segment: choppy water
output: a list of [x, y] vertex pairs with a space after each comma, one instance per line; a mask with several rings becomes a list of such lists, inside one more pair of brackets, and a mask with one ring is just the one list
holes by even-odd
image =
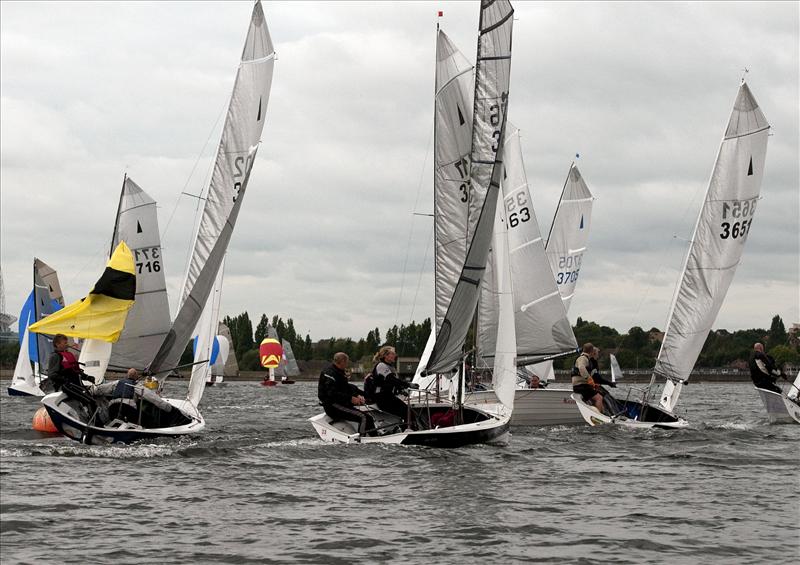
[[205, 432], [194, 437], [121, 447], [84, 446], [64, 438], [45, 436], [29, 429], [37, 401], [8, 397], [4, 381], [0, 398], [0, 545], [3, 564], [20, 563], [487, 563], [796, 563], [798, 559], [799, 425], [770, 425], [750, 384], [694, 384], [685, 391], [680, 401], [692, 428], [679, 431], [632, 431], [619, 428], [562, 427], [516, 430], [508, 446], [478, 446], [453, 450], [395, 446], [323, 445], [305, 419], [319, 412], [314, 382], [265, 389], [254, 382], [238, 382], [208, 389], [204, 398]]

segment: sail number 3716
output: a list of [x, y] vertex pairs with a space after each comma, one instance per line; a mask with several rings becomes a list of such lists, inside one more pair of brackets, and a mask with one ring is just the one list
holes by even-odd
[[720, 225], [721, 232], [718, 236], [722, 239], [734, 238], [733, 239], [745, 237], [751, 225], [752, 219], [756, 206], [757, 198], [753, 198], [745, 201], [723, 202], [722, 207], [722, 219], [727, 221], [723, 221]]

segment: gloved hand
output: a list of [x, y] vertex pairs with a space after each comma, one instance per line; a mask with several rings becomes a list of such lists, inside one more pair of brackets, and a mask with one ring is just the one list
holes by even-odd
[[608, 385], [612, 388], [616, 388], [617, 386], [616, 382], [612, 382]]
[[86, 374], [82, 374], [84, 375], [81, 375], [81, 379], [87, 381], [91, 382], [93, 384], [96, 382], [94, 377]]
[[419, 384], [417, 383], [409, 383], [409, 388], [416, 390], [420, 389], [419, 388]]

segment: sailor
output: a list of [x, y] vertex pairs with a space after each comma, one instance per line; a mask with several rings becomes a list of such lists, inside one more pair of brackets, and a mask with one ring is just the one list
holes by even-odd
[[343, 352], [337, 352], [333, 357], [333, 363], [322, 371], [319, 378], [318, 391], [318, 398], [328, 416], [334, 420], [346, 420], [358, 423], [359, 435], [364, 436], [367, 432], [374, 433], [375, 424], [370, 415], [355, 408], [355, 406], [363, 406], [365, 402], [364, 394], [356, 386], [349, 383], [346, 373], [350, 360], [348, 355]]
[[753, 350], [749, 361], [749, 365], [752, 381], [756, 387], [778, 393], [782, 393], [781, 389], [775, 382], [777, 378], [781, 376], [781, 371], [776, 368], [774, 359], [764, 352], [764, 347], [762, 343], [754, 343]]
[[[395, 372], [395, 365], [397, 356], [395, 348], [387, 345], [380, 349], [373, 358], [374, 366], [368, 377], [371, 381], [369, 395], [375, 402], [380, 410], [384, 411], [397, 416], [405, 421], [408, 415], [408, 405], [395, 395], [407, 391], [412, 385], [400, 379]], [[365, 390], [368, 383], [365, 379]]]
[[599, 413], [603, 413], [603, 398], [598, 392], [599, 385], [596, 385], [591, 374], [591, 358], [594, 348], [593, 344], [589, 343], [585, 343], [582, 348], [582, 352], [576, 360], [572, 370], [572, 383], [574, 392], [580, 394], [584, 402], [593, 404]]
[[597, 392], [601, 395], [606, 414], [615, 414], [621, 408], [616, 400], [603, 385], [613, 388], [617, 386], [615, 382], [608, 380], [599, 372], [599, 363], [600, 349], [594, 346], [590, 359], [590, 373], [595, 385]]
[[541, 383], [540, 377], [534, 374], [530, 376], [529, 387], [531, 389], [537, 389], [542, 388]]
[[124, 378], [95, 386], [92, 392], [95, 397], [110, 397], [108, 404], [108, 415], [102, 414], [102, 420], [112, 420], [116, 418], [130, 422], [134, 422], [138, 421], [138, 408], [136, 400], [136, 386], [140, 376], [136, 369], [130, 368]]
[[68, 338], [63, 334], [56, 334], [53, 339], [54, 352], [50, 354], [47, 360], [47, 365], [46, 372], [48, 376], [49, 386], [46, 381], [43, 381], [43, 391], [51, 387], [55, 391], [59, 391], [64, 383], [70, 383], [82, 386], [81, 379], [93, 380], [83, 373], [76, 358], [71, 352], [67, 351], [68, 345]]

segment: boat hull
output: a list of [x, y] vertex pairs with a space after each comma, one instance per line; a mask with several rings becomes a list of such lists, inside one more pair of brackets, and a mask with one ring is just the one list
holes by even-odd
[[98, 445], [104, 445], [116, 443], [122, 443], [126, 444], [145, 439], [186, 435], [200, 432], [205, 428], [205, 422], [200, 414], [185, 400], [163, 399], [171, 404], [185, 416], [192, 420], [187, 424], [177, 426], [158, 428], [144, 428], [124, 423], [116, 427], [102, 427], [88, 424], [86, 416], [74, 403], [69, 402], [69, 397], [61, 391], [45, 396], [41, 401], [58, 432], [76, 441], [87, 444]]
[[791, 423], [795, 421], [789, 411], [783, 394], [757, 387], [754, 387], [758, 392], [767, 413], [770, 423], [776, 424]]
[[[510, 424], [512, 427], [533, 426], [581, 425], [585, 422], [571, 397], [573, 391], [569, 389], [542, 388], [544, 389], [517, 389], [515, 393], [514, 408]], [[493, 391], [469, 392], [464, 399], [466, 404], [479, 406], [493, 404], [498, 402]]]
[[[640, 402], [629, 401], [625, 402], [626, 413], [611, 416], [597, 412], [594, 407], [584, 402], [579, 394], [574, 393], [572, 396], [585, 422], [592, 426], [596, 426], [609, 424], [641, 429], [655, 428], [666, 429], [679, 429], [688, 427], [687, 421], [655, 406], [648, 405], [644, 406]], [[641, 419], [643, 413], [645, 418]]]
[[30, 397], [36, 397], [40, 398], [44, 396], [44, 394], [38, 386], [32, 387], [23, 383], [18, 384], [9, 386], [7, 390], [9, 395], [9, 396]]
[[322, 441], [334, 443], [342, 443], [415, 445], [442, 448], [455, 448], [472, 445], [507, 441], [510, 417], [487, 416], [486, 420], [453, 426], [419, 431], [408, 430], [375, 437], [360, 437], [352, 423], [347, 421], [334, 421], [324, 412], [309, 419]]
[[800, 404], [794, 400], [784, 396], [783, 399], [787, 411], [792, 419], [796, 423], [800, 423]]

